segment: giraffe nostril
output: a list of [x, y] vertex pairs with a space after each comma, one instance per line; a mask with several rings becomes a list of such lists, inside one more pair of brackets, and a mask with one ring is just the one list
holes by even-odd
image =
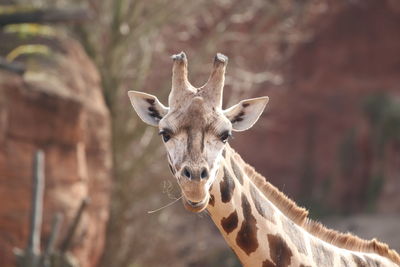
[[189, 167], [184, 167], [183, 171], [183, 175], [189, 179], [191, 179], [191, 173], [189, 169], [187, 168]]
[[200, 175], [201, 179], [205, 179], [208, 178], [208, 170], [205, 168], [203, 168]]

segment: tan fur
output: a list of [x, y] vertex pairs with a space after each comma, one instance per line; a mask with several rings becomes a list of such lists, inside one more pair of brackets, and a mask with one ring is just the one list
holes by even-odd
[[255, 171], [253, 167], [244, 162], [239, 155], [232, 148], [233, 155], [236, 160], [240, 161], [247, 175], [250, 179], [260, 190], [281, 212], [295, 223], [313, 235], [324, 241], [341, 248], [354, 251], [369, 253], [375, 253], [387, 258], [400, 265], [400, 256], [396, 251], [389, 248], [387, 244], [379, 242], [375, 239], [369, 240], [364, 240], [349, 233], [343, 233], [327, 228], [320, 223], [308, 218], [308, 211], [298, 205], [266, 180], [263, 176]]

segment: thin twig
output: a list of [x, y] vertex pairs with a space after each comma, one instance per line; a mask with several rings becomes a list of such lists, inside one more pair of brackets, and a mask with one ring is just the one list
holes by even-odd
[[155, 210], [148, 211], [147, 213], [150, 214], [157, 212], [174, 204], [178, 201], [184, 196], [182, 194], [180, 197], [171, 202], [166, 205]]

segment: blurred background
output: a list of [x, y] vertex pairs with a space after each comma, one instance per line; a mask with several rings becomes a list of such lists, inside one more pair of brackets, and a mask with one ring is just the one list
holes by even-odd
[[[29, 226], [31, 218], [33, 158], [37, 149], [44, 151], [45, 175], [42, 240], [42, 250], [51, 239], [53, 214], [63, 214], [63, 219], [55, 246], [56, 251], [69, 236], [68, 251], [71, 266], [95, 267], [190, 266], [241, 266], [206, 214], [189, 214], [180, 202], [153, 214], [146, 213], [163, 206], [179, 196], [178, 186], [168, 171], [164, 149], [156, 130], [143, 124], [131, 108], [126, 92], [135, 89], [155, 94], [166, 104], [171, 82], [171, 55], [184, 50], [189, 57], [189, 78], [194, 86], [202, 86], [211, 70], [213, 56], [219, 51], [229, 57], [224, 98], [225, 108], [244, 98], [267, 95], [271, 100], [262, 117], [251, 130], [236, 134], [232, 144], [245, 160], [298, 203], [310, 210], [311, 216], [339, 230], [354, 232], [365, 238], [377, 237], [400, 251], [400, 2], [396, 0], [306, 0], [297, 1], [247, 0], [188, 1], [182, 0], [69, 0], [0, 0], [0, 266], [16, 266], [15, 248], [26, 249], [30, 233]], [[88, 196], [90, 200], [74, 232], [69, 231], [80, 205]]]

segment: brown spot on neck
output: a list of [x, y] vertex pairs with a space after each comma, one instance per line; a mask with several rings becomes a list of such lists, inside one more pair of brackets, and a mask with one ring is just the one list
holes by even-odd
[[209, 206], [210, 205], [214, 207], [215, 203], [215, 198], [213, 194], [210, 194], [209, 202]]
[[252, 213], [251, 206], [246, 197], [242, 192], [242, 207], [244, 220], [238, 233], [236, 238], [236, 242], [241, 249], [248, 255], [253, 252], [258, 248], [259, 244], [257, 238], [257, 229], [258, 231], [257, 224], [256, 220]]
[[[270, 258], [272, 259], [276, 266], [285, 267], [289, 266], [291, 263], [291, 257], [293, 256], [292, 252], [285, 241], [278, 235], [267, 234], [267, 238], [268, 236], [268, 241], [270, 252]], [[320, 266], [322, 265], [318, 265], [316, 266]]]
[[344, 255], [341, 255], [340, 259], [341, 265], [343, 267], [347, 267], [351, 266], [351, 265], [345, 257]]
[[352, 255], [353, 257], [353, 259], [357, 267], [365, 267], [367, 266], [365, 261], [361, 258], [358, 256], [354, 254]]
[[275, 223], [274, 217], [274, 211], [273, 207], [267, 200], [263, 199], [259, 192], [257, 192], [257, 190], [254, 185], [250, 184], [250, 194], [251, 196], [256, 209], [260, 215], [268, 220], [273, 223]]
[[225, 232], [228, 234], [230, 233], [237, 228], [238, 224], [238, 216], [237, 211], [233, 211], [229, 216], [225, 218], [225, 216], [221, 221], [221, 225]]
[[233, 192], [235, 188], [235, 184], [234, 180], [230, 174], [227, 168], [224, 165], [223, 170], [224, 174], [223, 175], [223, 179], [220, 183], [220, 187], [221, 199], [223, 203], [225, 203], [230, 202], [233, 195]]
[[[267, 259], [262, 263], [262, 267], [276, 267], [279, 265], [276, 265], [268, 259]], [[300, 263], [299, 267], [310, 267], [312, 266], [301, 264]]]
[[275, 267], [277, 266], [268, 259], [267, 259], [262, 263], [262, 267]]
[[333, 252], [326, 247], [323, 242], [318, 242], [315, 240], [311, 240], [311, 248], [314, 260], [315, 260], [317, 266], [333, 266], [334, 257]]
[[231, 166], [234, 174], [237, 179], [240, 183], [241, 184], [243, 185], [243, 173], [241, 169], [234, 160], [233, 156], [232, 158], [231, 156]]
[[304, 238], [305, 238], [304, 234], [299, 230], [298, 226], [288, 219], [286, 218], [282, 218], [281, 222], [284, 231], [300, 253], [307, 255], [307, 251], [305, 242]]
[[379, 267], [382, 265], [374, 259], [373, 259], [366, 255], [364, 255], [364, 259], [366, 260], [367, 264], [367, 266], [375, 267]]

